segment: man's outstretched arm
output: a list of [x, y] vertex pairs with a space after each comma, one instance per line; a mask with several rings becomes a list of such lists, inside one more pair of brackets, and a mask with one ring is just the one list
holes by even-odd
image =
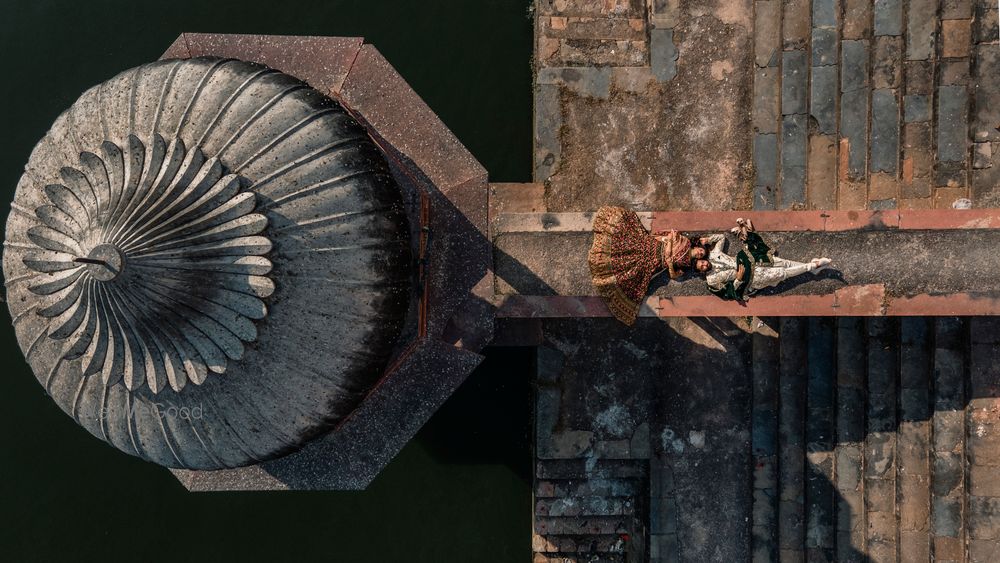
[[726, 240], [724, 234], [714, 234], [707, 237], [702, 237], [703, 244], [708, 245], [713, 245], [709, 253], [710, 257], [725, 253], [723, 249]]

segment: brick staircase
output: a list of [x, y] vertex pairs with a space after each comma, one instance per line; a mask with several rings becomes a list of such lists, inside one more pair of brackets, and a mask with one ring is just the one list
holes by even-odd
[[753, 338], [754, 373], [753, 452], [755, 465], [752, 536], [754, 561], [1000, 561], [1000, 402], [997, 398], [1000, 379], [997, 321], [982, 319], [789, 318], [763, 321], [772, 331], [758, 331]]
[[537, 460], [535, 492], [535, 533], [533, 537], [534, 563], [601, 563], [642, 561], [645, 534], [646, 498], [648, 486], [648, 464], [643, 460], [622, 459], [603, 459], [589, 462], [585, 459]]

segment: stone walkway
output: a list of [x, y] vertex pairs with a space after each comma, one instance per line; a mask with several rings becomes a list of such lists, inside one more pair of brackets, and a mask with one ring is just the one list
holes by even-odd
[[[632, 330], [607, 319], [517, 319], [499, 327], [498, 341], [538, 346], [534, 562], [663, 561], [999, 561], [1000, 550], [1000, 325], [982, 318], [843, 318], [640, 319]], [[691, 2], [676, 0], [536, 0], [535, 185], [493, 185], [490, 213], [587, 212], [609, 203], [641, 210], [860, 209], [951, 207], [958, 198], [970, 198], [976, 207], [1000, 207], [1000, 56], [996, 4], [990, 0], [751, 0]]]
[[[896, 297], [923, 295], [942, 295], [989, 290], [996, 284], [996, 249], [1000, 247], [1000, 230], [909, 231], [894, 229], [885, 231], [811, 232], [768, 232], [766, 241], [777, 249], [782, 257], [805, 262], [816, 256], [837, 256], [836, 269], [787, 280], [776, 288], [765, 288], [755, 295], [825, 295], [847, 286], [884, 284], [888, 295]], [[588, 231], [561, 232], [511, 232], [495, 238], [497, 251], [495, 262], [497, 293], [508, 295], [518, 294], [536, 296], [586, 296], [598, 295], [591, 282], [587, 257], [593, 235]], [[694, 295], [707, 295], [704, 277], [692, 274], [672, 281], [665, 275], [658, 276], [651, 283], [649, 295], [666, 298]], [[948, 256], [956, 248], [963, 248], [963, 259], [941, 269], [942, 256]], [[727, 246], [730, 255], [735, 255], [744, 246], [730, 234]], [[933, 276], [913, 275], [913, 271], [937, 273]], [[560, 268], [546, 267], [558, 259]], [[898, 260], [901, 252], [908, 258], [904, 261]]]

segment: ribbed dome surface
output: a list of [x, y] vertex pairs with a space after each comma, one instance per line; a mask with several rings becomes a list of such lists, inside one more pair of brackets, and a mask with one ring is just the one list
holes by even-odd
[[202, 58], [156, 62], [133, 69], [89, 90], [60, 117], [32, 153], [17, 190], [8, 222], [3, 260], [9, 305], [20, 346], [35, 374], [55, 401], [89, 431], [124, 451], [170, 467], [209, 469], [247, 465], [289, 452], [349, 414], [381, 374], [404, 323], [411, 280], [409, 233], [400, 193], [383, 158], [362, 127], [335, 102], [292, 77], [256, 64], [233, 60]]

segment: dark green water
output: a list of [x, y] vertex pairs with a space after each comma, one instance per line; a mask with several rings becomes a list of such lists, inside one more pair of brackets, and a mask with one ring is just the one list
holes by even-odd
[[[365, 493], [308, 493], [188, 494], [165, 470], [119, 453], [82, 430], [45, 396], [18, 350], [8, 319], [0, 321], [3, 389], [0, 400], [0, 561], [253, 561], [518, 562], [530, 560], [530, 478], [529, 409], [531, 357], [525, 349], [491, 350], [486, 361]], [[0, 20], [0, 50], [5, 68], [0, 83], [0, 201], [8, 202], [31, 149], [59, 113], [89, 87], [125, 69], [157, 58], [181, 31], [360, 36], [375, 44], [490, 172], [494, 181], [531, 181], [531, 21], [527, 16], [528, 0], [391, 0], [286, 2], [201, 0], [197, 1], [4, 0]]]

